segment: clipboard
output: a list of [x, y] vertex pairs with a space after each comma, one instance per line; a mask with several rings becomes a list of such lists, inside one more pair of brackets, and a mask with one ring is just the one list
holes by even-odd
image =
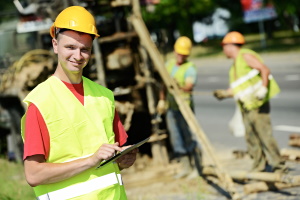
[[95, 168], [97, 169], [104, 166], [105, 165], [114, 161], [122, 156], [139, 147], [145, 143], [151, 138], [149, 137], [143, 140], [120, 152], [119, 152], [115, 155], [107, 160], [103, 161], [105, 162], [100, 163], [100, 165]]

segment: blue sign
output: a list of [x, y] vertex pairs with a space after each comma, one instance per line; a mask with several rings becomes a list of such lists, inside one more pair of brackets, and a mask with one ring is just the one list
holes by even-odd
[[273, 19], [277, 17], [277, 14], [274, 8], [275, 7], [266, 7], [264, 8], [244, 11], [244, 19], [245, 23], [249, 23], [254, 22], [265, 20]]

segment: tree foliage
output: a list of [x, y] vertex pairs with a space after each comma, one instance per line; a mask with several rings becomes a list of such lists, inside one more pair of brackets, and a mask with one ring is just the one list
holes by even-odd
[[6, 19], [11, 19], [11, 17], [16, 16], [18, 15], [16, 14], [18, 14], [16, 9], [13, 3], [13, 1], [0, 1], [0, 22], [3, 21], [8, 20]]
[[278, 0], [273, 0], [273, 4], [274, 4], [277, 11], [280, 16], [284, 15], [284, 13], [288, 14], [292, 14], [299, 15], [300, 13], [300, 1], [298, 0], [290, 0], [286, 1]]
[[279, 20], [280, 20], [282, 24], [289, 28], [293, 26], [297, 21], [299, 26], [300, 8], [300, 1], [298, 0], [290, 0], [286, 1], [278, 0], [273, 0], [273, 3], [277, 12]]
[[[147, 8], [143, 8], [143, 17], [147, 25], [150, 30], [161, 29], [167, 29], [169, 33], [177, 29], [180, 33], [180, 35], [184, 35], [192, 37], [192, 24], [196, 21], [200, 21], [204, 18], [212, 14], [215, 9], [219, 7], [228, 9], [231, 14], [231, 18], [229, 22], [230, 30], [235, 30], [247, 33], [252, 32], [259, 32], [257, 23], [245, 24], [243, 20], [243, 11], [240, 0], [169, 0], [160, 0], [159, 4], [155, 5], [155, 10], [152, 12], [148, 12]], [[300, 0], [290, 0], [286, 1], [280, 0], [272, 0], [278, 15], [278, 19], [265, 21], [265, 25], [269, 32], [274, 26], [276, 20], [280, 20], [281, 24], [280, 29], [290, 28], [297, 18], [299, 22], [300, 10]], [[269, 0], [264, 0], [265, 5], [271, 1]]]
[[146, 11], [146, 7], [143, 11], [143, 17], [149, 27], [153, 29], [159, 28], [163, 27], [170, 30], [175, 30], [175, 29], [179, 30], [180, 34], [183, 35], [191, 36], [192, 30], [191, 24], [197, 19], [200, 19], [210, 14], [214, 10], [214, 5], [211, 0], [161, 0], [160, 3], [155, 6], [155, 11], [150, 13]]

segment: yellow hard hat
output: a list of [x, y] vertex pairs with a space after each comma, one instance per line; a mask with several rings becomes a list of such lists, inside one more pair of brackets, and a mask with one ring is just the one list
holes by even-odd
[[232, 32], [227, 33], [223, 39], [222, 41], [222, 45], [225, 44], [245, 44], [245, 40], [243, 35], [240, 33], [236, 31], [232, 31]]
[[191, 51], [192, 44], [191, 40], [187, 37], [186, 36], [182, 36], [178, 38], [175, 43], [174, 48], [175, 52], [182, 55], [189, 55]]
[[78, 6], [72, 6], [63, 10], [57, 17], [50, 29], [50, 34], [52, 38], [54, 38], [56, 34], [56, 32], [55, 34], [56, 28], [64, 29], [68, 29], [85, 33], [93, 35], [95, 35], [95, 37], [99, 37], [98, 33], [97, 35], [97, 30], [95, 20], [91, 13], [87, 11], [84, 7]]

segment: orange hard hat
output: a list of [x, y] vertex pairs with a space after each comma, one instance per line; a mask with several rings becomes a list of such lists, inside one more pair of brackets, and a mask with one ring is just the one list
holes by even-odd
[[174, 49], [176, 53], [183, 55], [189, 55], [191, 51], [192, 43], [192, 42], [189, 38], [185, 36], [180, 36], [182, 37], [179, 37], [176, 41], [174, 45]]
[[227, 44], [245, 44], [245, 40], [243, 35], [240, 33], [236, 31], [232, 31], [232, 32], [227, 33], [223, 39], [222, 41], [222, 45]]
[[56, 32], [55, 34], [56, 28], [64, 29], [68, 29], [93, 35], [96, 37], [99, 37], [96, 26], [95, 20], [91, 13], [87, 11], [84, 7], [78, 6], [72, 6], [63, 10], [57, 17], [50, 29], [50, 34], [52, 38], [54, 38], [56, 34]]

